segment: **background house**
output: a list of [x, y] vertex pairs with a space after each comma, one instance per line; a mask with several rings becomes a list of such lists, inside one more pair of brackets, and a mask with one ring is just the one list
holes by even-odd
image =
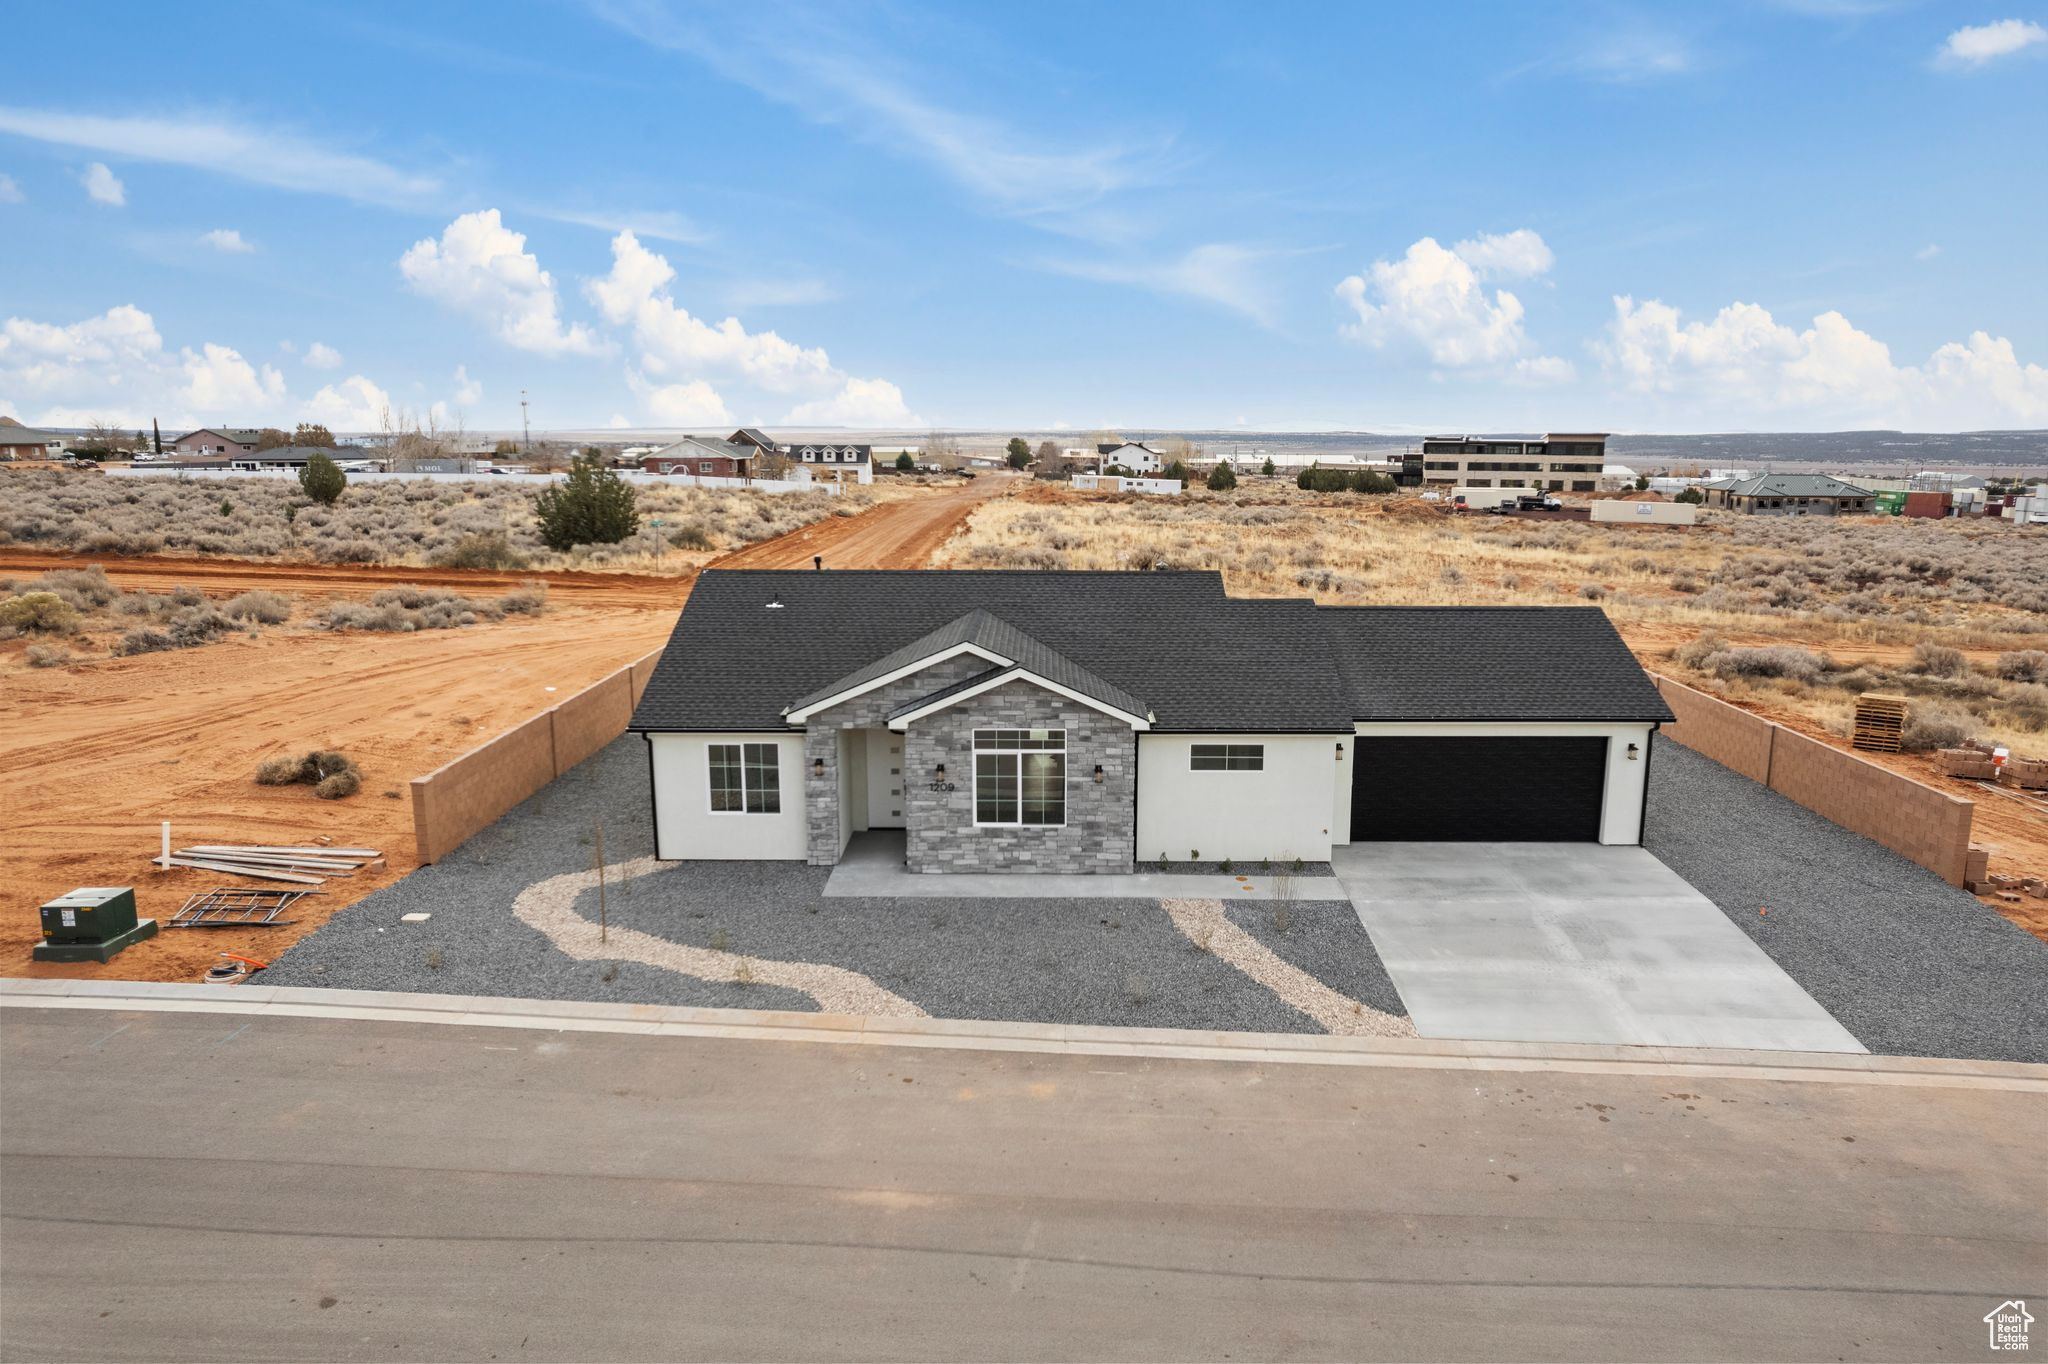
[[0, 459], [23, 460], [56, 459], [64, 453], [67, 438], [59, 434], [27, 427], [9, 418], [0, 418]]
[[1799, 516], [1818, 515], [1870, 514], [1876, 507], [1876, 493], [1825, 474], [1767, 474], [1749, 478], [1719, 480], [1699, 485], [1708, 505], [1750, 514]]
[[219, 456], [252, 452], [256, 450], [260, 432], [253, 428], [204, 428], [184, 434], [169, 444], [168, 451], [183, 455], [202, 456]]
[[752, 478], [754, 461], [762, 452], [762, 448], [752, 444], [691, 435], [642, 458], [642, 468], [647, 472], [733, 478]]

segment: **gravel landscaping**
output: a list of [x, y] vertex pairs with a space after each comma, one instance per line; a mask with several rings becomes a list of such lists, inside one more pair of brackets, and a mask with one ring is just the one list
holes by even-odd
[[1902, 857], [1661, 736], [1653, 747], [1646, 847], [1710, 899], [1863, 1044], [1875, 1053], [2048, 1062], [2048, 946], [1970, 896]]
[[[814, 962], [849, 969], [936, 1017], [1251, 1031], [1320, 1032], [1317, 1022], [1181, 933], [1156, 900], [824, 899], [828, 869], [781, 862], [677, 862], [606, 888], [607, 926], [731, 955], [736, 973], [741, 962]], [[452, 855], [357, 903], [283, 954], [262, 980], [276, 984], [775, 1009], [815, 1009], [810, 995], [761, 983], [710, 982], [640, 963], [574, 960], [513, 914], [513, 901], [538, 881], [592, 868], [596, 827], [602, 821], [608, 865], [647, 856], [651, 851], [646, 744], [630, 734], [562, 778]], [[1282, 958], [1349, 998], [1391, 1015], [1405, 1012], [1348, 901], [1293, 902], [1282, 926], [1272, 901], [1261, 896], [1225, 903], [1231, 920]], [[586, 888], [573, 901], [582, 920], [597, 920], [597, 892]], [[427, 924], [402, 924], [401, 914], [431, 911]]]

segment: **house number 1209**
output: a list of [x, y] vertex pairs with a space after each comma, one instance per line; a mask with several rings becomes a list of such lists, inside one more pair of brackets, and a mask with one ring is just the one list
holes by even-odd
[[957, 789], [955, 783], [948, 781], [933, 781], [928, 784], [928, 790], [935, 793], [952, 793]]

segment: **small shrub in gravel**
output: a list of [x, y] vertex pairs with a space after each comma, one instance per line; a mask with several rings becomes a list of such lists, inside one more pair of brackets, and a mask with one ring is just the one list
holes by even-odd
[[224, 604], [223, 611], [229, 618], [264, 624], [281, 624], [290, 618], [292, 608], [289, 599], [278, 593], [262, 590], [252, 590], [238, 595]]
[[2033, 650], [2000, 653], [1994, 666], [1998, 677], [2008, 681], [2035, 683], [2048, 683], [2048, 651]]

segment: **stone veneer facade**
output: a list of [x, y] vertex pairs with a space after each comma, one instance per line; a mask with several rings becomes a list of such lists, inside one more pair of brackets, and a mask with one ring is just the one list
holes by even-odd
[[[1126, 723], [1025, 681], [1015, 681], [913, 722], [906, 733], [905, 758], [909, 869], [918, 872], [1129, 872], [1134, 870], [1136, 734]], [[1066, 824], [1059, 826], [978, 826], [975, 822], [973, 730], [983, 728], [1066, 730]], [[933, 792], [929, 775], [943, 761], [953, 791]], [[1103, 767], [1103, 782], [1094, 782], [1095, 766]]]
[[[1128, 872], [1134, 869], [1136, 736], [1130, 725], [1024, 681], [1015, 681], [912, 723], [905, 736], [903, 767], [908, 867], [919, 872]], [[884, 728], [889, 712], [989, 669], [986, 660], [968, 656], [943, 662], [812, 716], [806, 725], [803, 781], [809, 864], [835, 865], [840, 853], [840, 738], [842, 731]], [[975, 825], [972, 732], [976, 728], [1065, 729], [1067, 740], [1067, 823], [1061, 826], [980, 827]], [[931, 775], [943, 761], [954, 791], [933, 792]], [[1096, 765], [1103, 767], [1103, 782], [1094, 782]], [[812, 775], [821, 760], [824, 773]]]

